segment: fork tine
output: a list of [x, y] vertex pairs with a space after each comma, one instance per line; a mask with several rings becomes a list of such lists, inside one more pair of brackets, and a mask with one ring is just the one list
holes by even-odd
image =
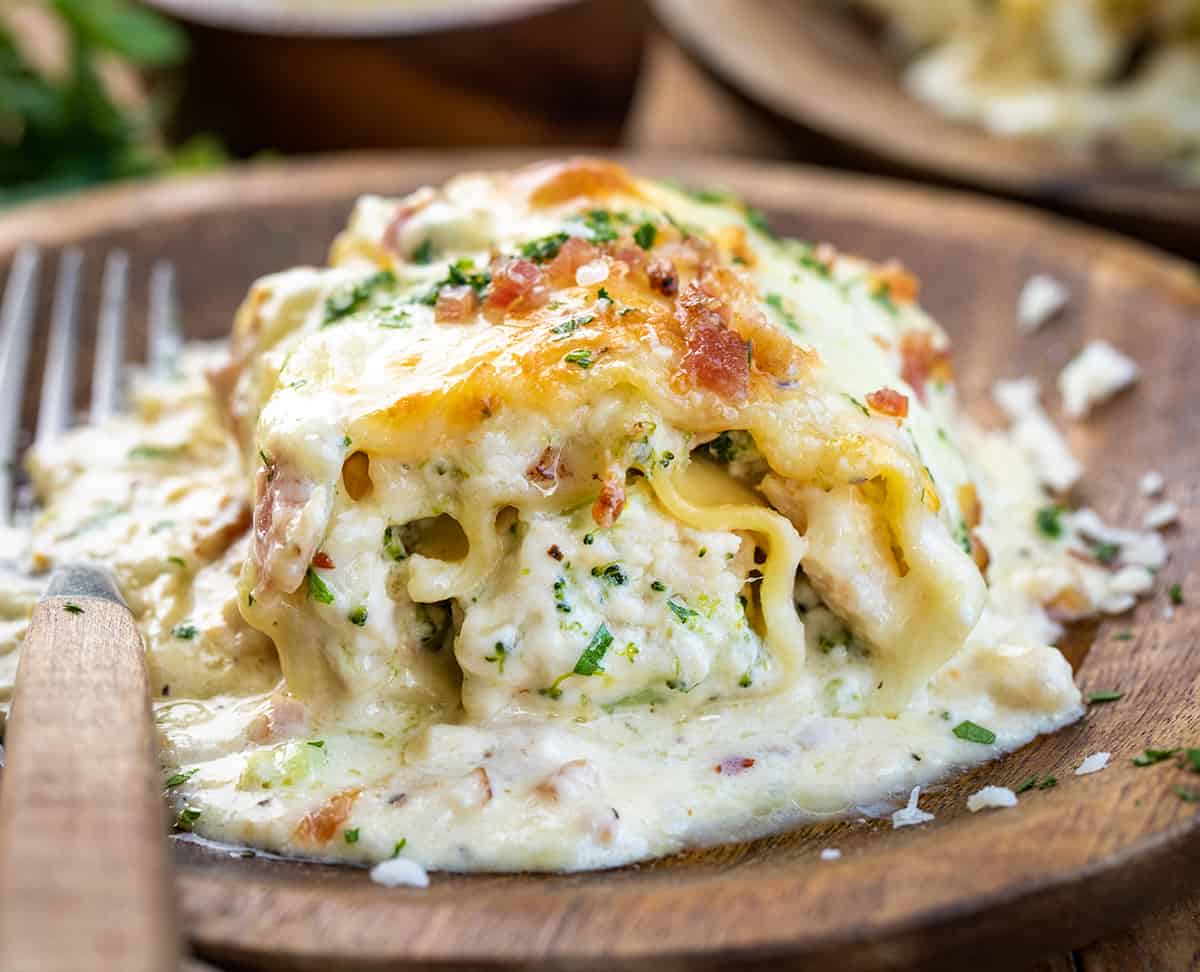
[[158, 260], [151, 270], [149, 297], [149, 339], [148, 362], [151, 375], [158, 380], [168, 378], [175, 369], [181, 342], [175, 281], [175, 268], [169, 260]]
[[50, 331], [43, 377], [37, 423], [37, 441], [42, 444], [51, 442], [61, 436], [71, 423], [73, 407], [75, 362], [77, 340], [80, 285], [83, 257], [80, 248], [72, 247], [63, 251], [60, 257]]
[[37, 274], [41, 255], [35, 246], [25, 245], [17, 253], [13, 261], [0, 310], [0, 525], [10, 524], [12, 519], [16, 450], [20, 427], [25, 384], [37, 290]]
[[107, 256], [102, 282], [102, 290], [93, 373], [90, 419], [93, 423], [109, 420], [120, 410], [122, 403], [126, 305], [128, 286], [128, 257], [124, 251], [114, 250]]

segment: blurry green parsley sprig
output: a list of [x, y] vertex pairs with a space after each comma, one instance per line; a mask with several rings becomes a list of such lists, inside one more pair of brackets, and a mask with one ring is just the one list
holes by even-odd
[[51, 193], [72, 190], [95, 183], [169, 170], [206, 168], [225, 160], [220, 145], [210, 138], [193, 139], [172, 153], [155, 137], [162, 105], [151, 100], [139, 108], [123, 107], [115, 102], [99, 72], [99, 60], [111, 56], [140, 71], [178, 66], [187, 55], [186, 37], [175, 25], [160, 16], [123, 0], [47, 0], [44, 6], [60, 20], [68, 42], [68, 65], [61, 77], [47, 77], [32, 65], [17, 40], [0, 25], [0, 206]]

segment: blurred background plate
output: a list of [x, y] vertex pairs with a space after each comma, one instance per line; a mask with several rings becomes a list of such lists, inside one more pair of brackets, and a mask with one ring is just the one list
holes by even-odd
[[188, 31], [191, 55], [184, 69], [183, 98], [173, 134], [180, 139], [199, 132], [215, 134], [234, 155], [416, 146], [615, 143], [634, 92], [649, 14], [642, 0], [304, 0], [149, 0], [149, 5], [180, 19]]
[[1000, 138], [974, 126], [951, 123], [909, 96], [900, 83], [898, 68], [867, 23], [839, 5], [825, 0], [652, 0], [657, 17], [674, 37], [716, 74], [775, 115], [797, 126], [791, 136], [798, 148], [807, 149], [811, 133], [821, 133], [841, 147], [843, 164], [898, 175], [934, 177], [948, 184], [976, 187], [1034, 201], [1064, 212], [1099, 220], [1110, 226], [1194, 256], [1200, 253], [1200, 188], [1174, 183], [1161, 171], [1120, 169], [1102, 157], [1070, 156], [1055, 146], [1038, 140]]
[[[1089, 470], [1079, 498], [1109, 520], [1129, 523], [1146, 507], [1137, 480], [1149, 468], [1161, 470], [1183, 512], [1159, 588], [1180, 582], [1186, 599], [1168, 620], [1162, 592], [1129, 615], [1079, 632], [1066, 645], [1084, 691], [1120, 688], [1122, 701], [1092, 708], [1081, 722], [922, 794], [922, 806], [937, 814], [932, 825], [893, 832], [888, 821], [844, 821], [612, 871], [564, 875], [435, 875], [429, 891], [378, 888], [362, 870], [259, 859], [190, 844], [178, 844], [181, 905], [194, 946], [208, 959], [240, 969], [635, 968], [649, 972], [709, 968], [878, 970], [956, 968], [1021, 970], [1050, 949], [1060, 954], [1040, 972], [1076, 969], [1066, 950], [1111, 933], [1200, 884], [1200, 804], [1185, 802], [1171, 785], [1194, 787], [1197, 778], [1170, 764], [1136, 770], [1128, 759], [1147, 746], [1193, 745], [1200, 737], [1200, 570], [1200, 456], [1193, 447], [1200, 405], [1192, 390], [1200, 337], [1200, 281], [1190, 266], [1142, 246], [1021, 208], [948, 192], [786, 165], [635, 156], [627, 160], [638, 173], [730, 188], [766, 210], [778, 230], [877, 258], [900, 257], [923, 279], [922, 300], [956, 340], [956, 369], [966, 408], [984, 422], [997, 419], [987, 394], [994, 379], [1032, 373], [1046, 386], [1086, 341], [1102, 337], [1133, 353], [1144, 373], [1141, 383], [1084, 422], [1064, 425], [1071, 447]], [[320, 263], [358, 193], [401, 193], [473, 168], [511, 168], [534, 158], [526, 153], [416, 153], [256, 166], [209, 177], [111, 189], [20, 208], [0, 218], [0, 274], [21, 242], [82, 246], [89, 257], [83, 300], [97, 301], [100, 255], [116, 246], [129, 251], [135, 279], [158, 258], [175, 262], [188, 336], [222, 338], [249, 284], [260, 274], [303, 263]], [[1197, 913], [1195, 902], [1178, 904], [1165, 925], [1143, 928], [1132, 946], [1081, 964], [1085, 972], [1194, 966]], [[1015, 324], [1016, 295], [1032, 273], [1048, 272], [1068, 285], [1073, 298], [1061, 317], [1034, 336], [1021, 336]], [[1056, 775], [1056, 788], [1029, 791], [1014, 810], [968, 814], [964, 798], [986, 784], [1014, 786], [1032, 775]], [[145, 334], [146, 292], [133, 288], [130, 357], [140, 357]], [[1096, 776], [1073, 775], [1084, 756], [1111, 751], [1113, 765]], [[39, 329], [33, 364], [39, 374], [46, 332]], [[826, 847], [841, 849], [840, 861], [819, 860]], [[31, 386], [26, 407], [31, 416], [38, 389]], [[86, 401], [85, 374], [76, 401]]]

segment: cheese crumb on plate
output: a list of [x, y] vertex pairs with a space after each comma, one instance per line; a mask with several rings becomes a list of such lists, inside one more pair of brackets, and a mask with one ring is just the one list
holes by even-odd
[[1036, 274], [1027, 280], [1018, 298], [1017, 311], [1017, 321], [1021, 332], [1032, 333], [1060, 312], [1069, 302], [1070, 292], [1066, 286], [1053, 277], [1046, 274]]
[[994, 808], [1009, 808], [1017, 805], [1018, 799], [1014, 791], [1006, 787], [990, 785], [985, 787], [968, 797], [967, 806], [970, 812], [975, 813], [983, 809]]
[[1099, 772], [1104, 769], [1108, 765], [1111, 753], [1107, 752], [1098, 752], [1087, 756], [1075, 771], [1075, 775], [1088, 775]]
[[1095, 405], [1107, 400], [1137, 380], [1140, 373], [1135, 362], [1105, 341], [1096, 340], [1089, 343], [1059, 374], [1058, 385], [1066, 414], [1073, 418], [1081, 418], [1087, 415]]

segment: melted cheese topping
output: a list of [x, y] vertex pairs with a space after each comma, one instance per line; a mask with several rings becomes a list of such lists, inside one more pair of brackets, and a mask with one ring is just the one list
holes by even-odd
[[[36, 567], [82, 552], [110, 559], [147, 637], [165, 754], [181, 825], [207, 837], [308, 856], [374, 863], [402, 852], [426, 867], [471, 870], [605, 867], [863, 808], [1071, 721], [1082, 711], [1068, 665], [1049, 643], [1058, 630], [1035, 596], [1012, 587], [1043, 496], [1034, 482], [1018, 500], [983, 499], [962, 453], [945, 336], [915, 304], [916, 282], [901, 270], [774, 238], [735, 200], [634, 179], [615, 165], [581, 158], [508, 175], [467, 176], [400, 200], [362, 199], [327, 268], [295, 269], [257, 282], [237, 316], [227, 364], [214, 370], [210, 352], [188, 351], [178, 381], [141, 386], [135, 414], [102, 430], [80, 430], [30, 461], [44, 506], [32, 534]], [[37, 587], [31, 584], [4, 611], [11, 652]], [[951, 730], [968, 718], [994, 731], [994, 744], [964, 741]], [[1041, 553], [1048, 568], [1076, 563], [1057, 548]]]

